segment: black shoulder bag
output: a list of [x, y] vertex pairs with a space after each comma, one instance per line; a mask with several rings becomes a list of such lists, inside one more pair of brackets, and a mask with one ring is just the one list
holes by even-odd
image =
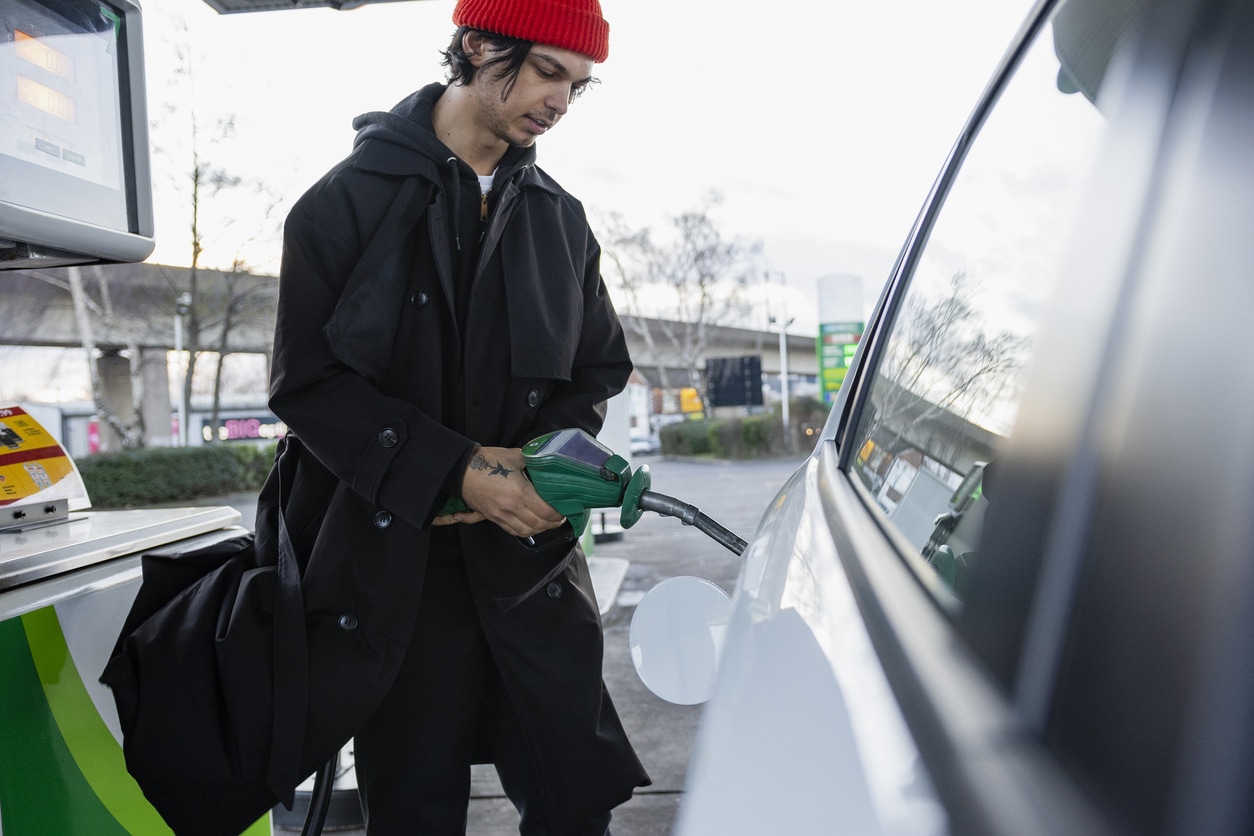
[[236, 836], [279, 802], [290, 808], [304, 763], [317, 765], [333, 757], [338, 747], [319, 753], [304, 753], [309, 674], [300, 570], [285, 520], [285, 496], [292, 486], [302, 448], [291, 435], [279, 442], [275, 465], [259, 496], [258, 533], [242, 535], [187, 552], [144, 555], [142, 584], [100, 681], [112, 689], [124, 737], [123, 747], [127, 768], [154, 807], [179, 836]]

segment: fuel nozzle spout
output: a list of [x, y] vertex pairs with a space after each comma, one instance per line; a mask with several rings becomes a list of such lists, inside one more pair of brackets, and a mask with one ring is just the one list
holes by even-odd
[[632, 527], [647, 510], [666, 516], [676, 517], [685, 525], [693, 526], [737, 555], [742, 555], [748, 542], [705, 514], [696, 506], [650, 490], [651, 476], [647, 465], [639, 467], [628, 483], [622, 502], [621, 523], [624, 529]]
[[746, 541], [702, 512], [695, 506], [666, 495], [646, 490], [641, 493], [638, 504], [642, 510], [655, 512], [665, 516], [678, 517], [683, 524], [693, 526], [738, 555], [742, 555], [747, 545]]

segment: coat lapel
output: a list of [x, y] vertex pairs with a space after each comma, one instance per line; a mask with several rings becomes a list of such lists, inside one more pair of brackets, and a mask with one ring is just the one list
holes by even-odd
[[404, 300], [413, 250], [411, 236], [421, 215], [417, 208], [426, 206], [432, 187], [427, 180], [411, 176], [404, 180], [384, 217], [349, 278], [339, 303], [323, 330], [337, 359], [377, 385], [387, 374], [393, 340], [379, 337], [396, 333]]
[[[502, 199], [502, 230], [497, 233], [501, 250], [498, 263], [505, 265], [504, 295], [508, 315], [512, 376], [519, 378], [536, 378], [566, 381], [570, 379], [579, 333], [571, 324], [582, 321], [582, 283], [584, 276], [582, 257], [587, 249], [579, 243], [586, 234], [586, 226], [571, 224], [564, 213], [553, 211], [533, 213], [528, 201], [520, 199], [521, 189], [512, 181]], [[541, 184], [526, 181], [524, 173], [524, 186], [541, 190]]]

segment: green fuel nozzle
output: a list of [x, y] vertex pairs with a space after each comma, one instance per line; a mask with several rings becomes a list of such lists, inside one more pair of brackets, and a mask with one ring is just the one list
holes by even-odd
[[[630, 464], [581, 429], [564, 429], [537, 437], [523, 446], [524, 471], [539, 495], [570, 522], [577, 536], [582, 535], [593, 509], [621, 507], [621, 524], [624, 529], [632, 527], [648, 511], [679, 518], [685, 525], [692, 525], [738, 555], [742, 554], [748, 543], [703, 513], [697, 507], [651, 490], [651, 475], [647, 466], [641, 466], [632, 475]], [[461, 499], [456, 497], [449, 500], [440, 513], [446, 514], [469, 509]]]

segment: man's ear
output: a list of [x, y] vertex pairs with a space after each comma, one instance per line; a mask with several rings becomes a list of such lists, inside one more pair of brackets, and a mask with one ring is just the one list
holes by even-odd
[[477, 68], [481, 67], [485, 61], [490, 48], [490, 44], [481, 32], [474, 31], [468, 31], [463, 36], [462, 48], [471, 64]]

